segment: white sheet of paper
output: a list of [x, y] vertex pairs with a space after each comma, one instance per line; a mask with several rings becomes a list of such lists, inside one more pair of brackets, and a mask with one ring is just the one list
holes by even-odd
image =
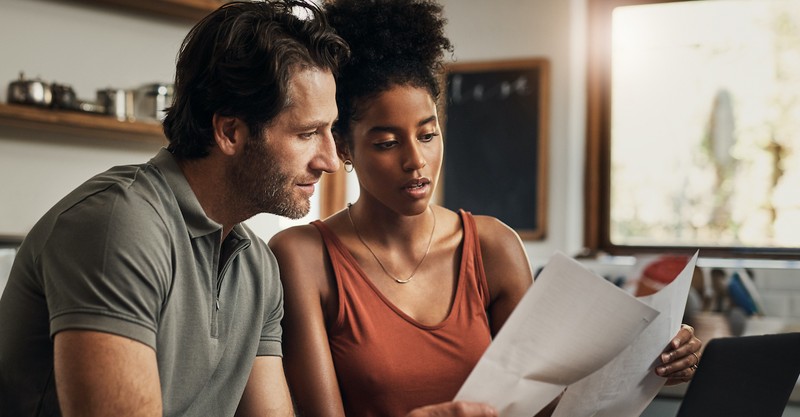
[[631, 345], [609, 363], [596, 372], [568, 387], [552, 417], [604, 417], [639, 416], [656, 395], [667, 380], [654, 373], [655, 366], [661, 363], [659, 356], [680, 328], [695, 266], [698, 256], [697, 251], [680, 274], [669, 284], [656, 293], [638, 299], [659, 311], [659, 315], [636, 339]]
[[560, 253], [555, 253], [521, 300], [467, 379], [454, 399], [488, 403], [497, 409], [501, 417], [531, 417], [558, 396], [566, 386], [576, 382], [599, 369], [622, 351], [640, 334], [659, 313], [654, 309], [590, 271], [576, 261]]

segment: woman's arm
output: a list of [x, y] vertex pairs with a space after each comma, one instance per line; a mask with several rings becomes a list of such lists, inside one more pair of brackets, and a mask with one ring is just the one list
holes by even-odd
[[313, 226], [307, 225], [288, 229], [274, 236], [269, 243], [278, 261], [284, 292], [283, 346], [286, 375], [298, 414], [313, 416], [344, 416], [343, 406], [328, 342], [325, 318], [326, 309], [337, 306], [334, 279], [328, 257], [319, 234]]
[[530, 263], [521, 240], [515, 231], [495, 218], [487, 216], [474, 216], [480, 240], [482, 258], [491, 300], [488, 311], [492, 335], [495, 336], [505, 322], [533, 281]]
[[[494, 337], [498, 332], [527, 290], [533, 282], [530, 263], [521, 240], [516, 232], [495, 218], [486, 216], [475, 216], [476, 223], [480, 239], [482, 257], [491, 299], [489, 310], [490, 327]], [[560, 395], [538, 413], [534, 417], [543, 417], [550, 416], [558, 403]]]

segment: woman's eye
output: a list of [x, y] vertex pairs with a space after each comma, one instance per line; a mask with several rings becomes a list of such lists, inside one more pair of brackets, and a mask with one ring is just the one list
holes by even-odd
[[397, 141], [384, 141], [386, 142], [381, 142], [373, 145], [379, 149], [388, 149], [392, 148], [397, 145]]
[[420, 136], [419, 140], [423, 142], [429, 142], [433, 140], [436, 136], [439, 136], [439, 134], [435, 132], [430, 132], [432, 133], [427, 133]]

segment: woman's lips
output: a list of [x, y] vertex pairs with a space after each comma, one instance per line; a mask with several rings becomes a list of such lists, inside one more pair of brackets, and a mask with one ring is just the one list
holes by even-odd
[[415, 198], [421, 198], [427, 195], [428, 191], [430, 188], [430, 179], [423, 177], [408, 181], [403, 188], [404, 192], [411, 196]]

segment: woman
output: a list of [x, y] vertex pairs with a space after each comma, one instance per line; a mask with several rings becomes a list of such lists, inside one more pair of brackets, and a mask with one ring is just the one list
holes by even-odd
[[[445, 35], [441, 6], [426, 0], [339, 0], [325, 4], [325, 13], [336, 30], [351, 46], [352, 56], [337, 80], [339, 119], [333, 129], [338, 151], [347, 171], [356, 170], [361, 193], [356, 203], [326, 219], [280, 232], [269, 242], [280, 264], [285, 294], [284, 345], [286, 372], [300, 414], [316, 416], [403, 416], [414, 408], [451, 400], [533, 280], [528, 259], [517, 233], [495, 218], [452, 211], [431, 203], [442, 165], [443, 143], [436, 105], [444, 52], [453, 49]], [[688, 330], [682, 330], [675, 339], [680, 346], [664, 374], [675, 378], [688, 378], [700, 343]]]

